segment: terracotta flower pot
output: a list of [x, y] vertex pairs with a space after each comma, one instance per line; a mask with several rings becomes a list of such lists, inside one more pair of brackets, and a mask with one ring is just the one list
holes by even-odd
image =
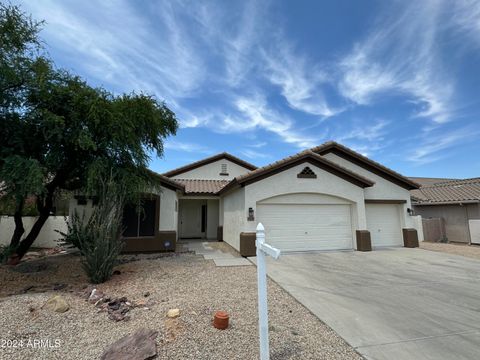
[[229, 316], [227, 312], [223, 311], [217, 311], [215, 314], [213, 324], [215, 328], [220, 329], [222, 330], [227, 328], [228, 326], [229, 320]]

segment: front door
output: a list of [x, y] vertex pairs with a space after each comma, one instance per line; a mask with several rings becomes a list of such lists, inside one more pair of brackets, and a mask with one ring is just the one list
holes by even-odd
[[180, 200], [180, 238], [204, 238], [206, 230], [206, 205], [205, 201], [199, 200]]

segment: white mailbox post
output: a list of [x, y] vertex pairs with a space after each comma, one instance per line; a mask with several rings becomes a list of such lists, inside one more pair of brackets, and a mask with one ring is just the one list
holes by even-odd
[[259, 223], [256, 229], [256, 245], [257, 267], [258, 289], [258, 300], [259, 322], [260, 348], [260, 360], [269, 360], [269, 349], [268, 326], [268, 316], [267, 293], [266, 262], [265, 255], [268, 255], [278, 260], [281, 251], [265, 243], [265, 230], [263, 225]]

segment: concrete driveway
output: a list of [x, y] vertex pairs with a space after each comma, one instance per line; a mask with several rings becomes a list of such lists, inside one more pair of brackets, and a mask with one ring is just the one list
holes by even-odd
[[278, 260], [268, 259], [268, 274], [300, 302], [332, 328], [367, 359], [433, 359], [480, 359], [480, 261], [459, 256], [418, 249], [390, 248], [367, 253], [355, 252], [326, 252], [322, 253], [285, 255]]

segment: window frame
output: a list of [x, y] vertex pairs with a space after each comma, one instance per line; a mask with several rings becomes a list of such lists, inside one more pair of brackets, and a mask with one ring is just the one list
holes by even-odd
[[[155, 200], [154, 217], [154, 230], [153, 235], [140, 235], [140, 216], [142, 216], [142, 212], [137, 212], [137, 229], [136, 236], [124, 236], [124, 230], [121, 235], [122, 239], [153, 239], [158, 236], [160, 219], [160, 196], [153, 194], [142, 194], [140, 201], [147, 200]], [[122, 219], [122, 227], [123, 225], [123, 217]]]

